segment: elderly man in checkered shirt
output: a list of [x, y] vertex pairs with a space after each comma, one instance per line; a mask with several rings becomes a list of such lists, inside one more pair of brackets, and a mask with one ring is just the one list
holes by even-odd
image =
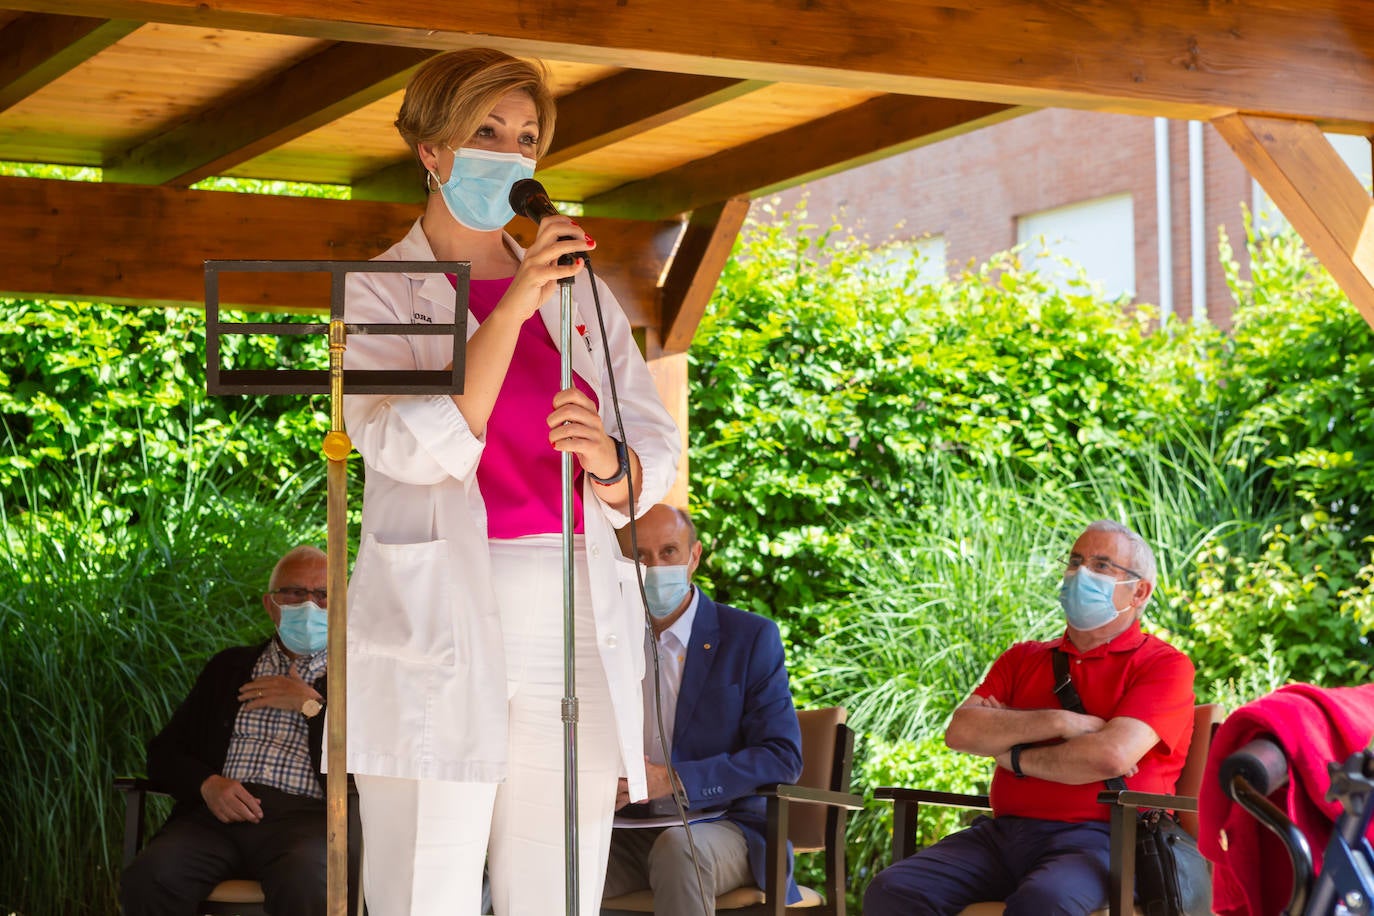
[[191, 914], [218, 882], [232, 877], [260, 880], [269, 913], [302, 916], [326, 912], [326, 848], [324, 779], [320, 771], [325, 696], [327, 576], [326, 554], [312, 546], [299, 546], [282, 557], [273, 570], [263, 604], [277, 631], [261, 644], [226, 649], [210, 660], [167, 726], [149, 743], [148, 778], [175, 797], [176, 805], [166, 824], [123, 874], [121, 898], [126, 916]]

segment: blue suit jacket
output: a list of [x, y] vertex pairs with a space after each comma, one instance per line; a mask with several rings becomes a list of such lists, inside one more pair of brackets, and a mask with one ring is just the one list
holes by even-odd
[[[751, 870], [760, 888], [764, 885], [766, 800], [754, 793], [760, 786], [797, 781], [802, 767], [799, 725], [784, 663], [784, 650], [777, 625], [771, 620], [727, 605], [717, 604], [701, 592], [684, 665], [675, 718], [672, 757], [692, 810], [726, 807], [726, 818], [739, 826], [747, 842]], [[801, 896], [792, 877], [791, 849], [789, 845], [787, 903], [796, 903]]]

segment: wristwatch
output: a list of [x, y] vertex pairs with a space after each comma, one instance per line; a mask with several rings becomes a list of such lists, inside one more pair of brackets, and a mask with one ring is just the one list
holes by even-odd
[[307, 718], [312, 718], [319, 714], [323, 708], [322, 703], [312, 697], [305, 700], [302, 705], [300, 711]]
[[1015, 744], [1010, 749], [1010, 758], [1011, 768], [1014, 774], [1018, 778], [1024, 778], [1025, 775], [1020, 766], [1020, 756], [1022, 751], [1031, 745], [1026, 744]]
[[628, 450], [623, 440], [611, 437], [615, 445], [618, 463], [618, 469], [611, 477], [601, 478], [587, 470], [588, 475], [594, 483], [604, 486], [609, 486], [617, 483], [627, 475], [629, 469]]

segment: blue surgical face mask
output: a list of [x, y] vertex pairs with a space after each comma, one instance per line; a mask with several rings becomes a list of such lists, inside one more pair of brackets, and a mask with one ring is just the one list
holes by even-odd
[[690, 591], [690, 578], [689, 567], [685, 565], [673, 565], [669, 566], [644, 566], [644, 585], [650, 614], [655, 618], [661, 619], [669, 616], [677, 610]]
[[1059, 598], [1068, 624], [1078, 630], [1092, 630], [1110, 623], [1120, 612], [1114, 604], [1113, 597], [1117, 586], [1134, 582], [1139, 579], [1119, 580], [1105, 574], [1095, 572], [1081, 566], [1076, 572], [1064, 575]]
[[326, 611], [311, 600], [302, 604], [279, 605], [280, 619], [277, 629], [281, 641], [291, 652], [301, 655], [313, 655], [325, 649], [327, 640], [328, 619]]
[[[481, 231], [499, 230], [516, 216], [509, 203], [509, 191], [516, 181], [533, 177], [536, 161], [516, 153], [504, 153], [463, 147], [453, 150], [454, 158], [449, 179], [438, 186], [445, 204], [456, 221], [468, 228]], [[437, 173], [431, 172], [434, 181], [439, 182]]]

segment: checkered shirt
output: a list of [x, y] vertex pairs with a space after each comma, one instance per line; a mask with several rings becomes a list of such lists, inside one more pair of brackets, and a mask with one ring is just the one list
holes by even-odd
[[[237, 715], [226, 758], [223, 775], [243, 783], [252, 782], [268, 786], [289, 794], [319, 799], [325, 798], [310, 756], [308, 721], [300, 711], [264, 707], [251, 710], [241, 707]], [[293, 663], [274, 638], [264, 650], [253, 667], [251, 679], [274, 675], [289, 675]], [[294, 660], [295, 670], [310, 685], [325, 673], [327, 653], [322, 651], [311, 656], [302, 656]]]

